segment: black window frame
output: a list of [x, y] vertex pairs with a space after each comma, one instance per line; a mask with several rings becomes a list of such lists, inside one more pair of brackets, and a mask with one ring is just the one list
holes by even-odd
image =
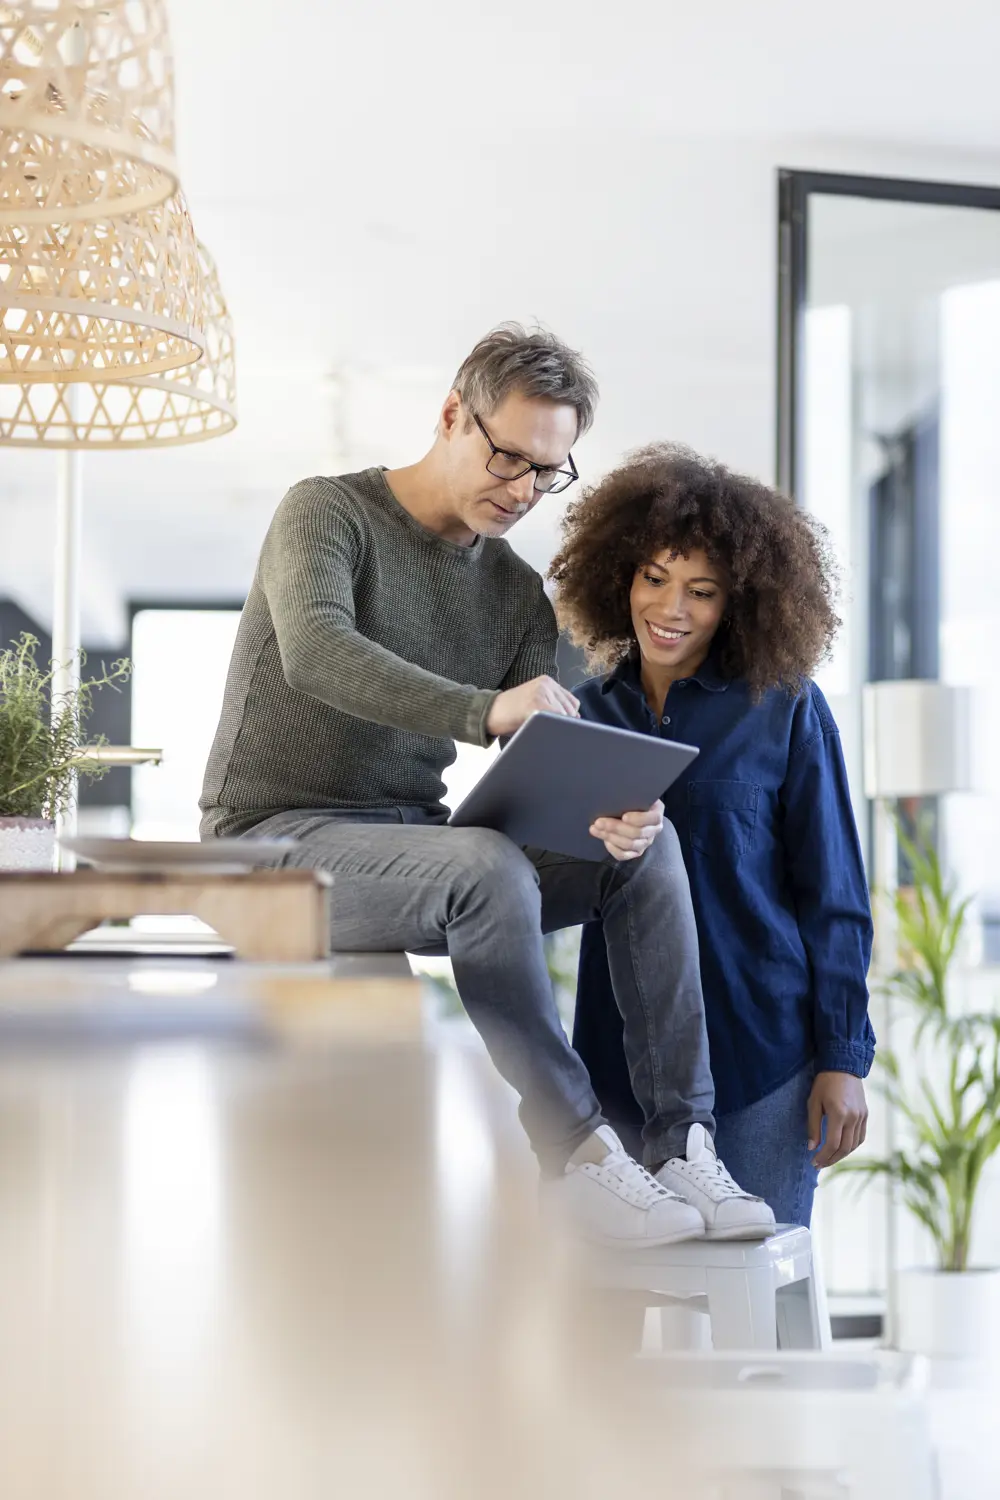
[[[809, 275], [808, 213], [810, 195], [848, 197], [946, 207], [981, 209], [1000, 213], [1000, 188], [983, 184], [848, 174], [781, 168], [778, 172], [777, 308], [775, 467], [777, 487], [802, 503], [801, 445], [799, 439], [802, 411], [802, 348]], [[937, 679], [940, 620], [940, 590], [936, 572], [937, 540], [940, 523], [936, 493], [929, 503], [917, 494], [908, 514], [895, 518], [895, 544], [909, 549], [910, 563], [918, 580], [921, 608], [909, 623], [920, 641], [910, 664], [914, 675]], [[858, 595], [869, 595], [868, 680], [874, 680], [872, 666], [883, 661], [879, 611], [884, 596], [877, 555], [887, 547], [886, 539], [874, 537], [868, 578], [858, 582]], [[922, 821], [933, 843], [937, 841], [938, 798], [914, 799], [899, 809], [912, 831]], [[905, 884], [905, 868], [898, 873]]]
[[1000, 212], [1000, 188], [976, 184], [859, 175], [781, 168], [778, 172], [778, 194], [776, 446], [775, 469], [778, 488], [796, 498], [801, 489], [799, 423], [801, 408], [801, 344], [808, 285], [808, 202], [811, 194], [907, 202], [934, 206], [987, 209]]

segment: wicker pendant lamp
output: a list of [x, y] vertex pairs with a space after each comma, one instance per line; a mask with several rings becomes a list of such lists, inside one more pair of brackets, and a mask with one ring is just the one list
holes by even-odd
[[0, 384], [0, 446], [99, 449], [126, 449], [173, 446], [207, 440], [232, 430], [236, 424], [235, 359], [232, 324], [214, 262], [204, 246], [198, 245], [204, 288], [204, 322], [205, 353], [199, 361], [164, 373], [102, 384], [68, 386], [54, 383]]
[[[230, 430], [236, 423], [232, 328], [212, 261], [198, 244], [179, 186], [173, 146], [172, 64], [163, 0], [0, 0], [0, 445], [84, 449], [159, 446], [203, 440]], [[59, 454], [53, 626], [54, 700], [72, 688], [79, 671], [82, 513], [82, 452]], [[73, 831], [75, 807], [65, 817], [63, 831]]]
[[[78, 450], [60, 452], [56, 516], [53, 656], [58, 665], [54, 682], [57, 696], [73, 689], [79, 673], [81, 556], [83, 519], [83, 450], [162, 447], [205, 440], [226, 433], [236, 425], [233, 328], [212, 257], [196, 240], [180, 195], [160, 208], [135, 217], [138, 223], [102, 227], [126, 239], [145, 225], [148, 244], [150, 223], [158, 221], [168, 241], [178, 218], [184, 227], [176, 235], [156, 280], [146, 283], [146, 296], [132, 299], [146, 304], [125, 323], [119, 307], [113, 320], [99, 318], [91, 301], [86, 315], [61, 313], [60, 343], [41, 344], [37, 334], [45, 319], [33, 323], [35, 363], [49, 378], [18, 380], [2, 373], [25, 363], [24, 326], [5, 309], [3, 238], [6, 231], [0, 225], [0, 446]], [[186, 319], [184, 339], [163, 330], [163, 310], [172, 296]], [[74, 804], [59, 820], [59, 833], [72, 834], [77, 823]], [[99, 340], [102, 327], [117, 340], [102, 354]], [[64, 849], [59, 856], [61, 869], [73, 869], [74, 857]], [[78, 290], [94, 291], [94, 280], [82, 271]], [[138, 322], [152, 304], [156, 316], [148, 325]], [[186, 364], [177, 364], [177, 349], [183, 345]], [[129, 298], [109, 284], [110, 293], [123, 301]], [[66, 344], [67, 332], [76, 332], [77, 344]], [[173, 360], [173, 367], [164, 367], [165, 350]], [[108, 379], [109, 373], [121, 371], [126, 378]], [[83, 236], [78, 244], [96, 242]]]
[[69, 223], [88, 218], [105, 219], [155, 206], [176, 191], [178, 178], [174, 153], [172, 64], [164, 0], [0, 0], [0, 223]]
[[202, 277], [194, 229], [180, 192], [160, 206], [119, 219], [58, 224], [0, 225], [0, 382], [25, 384], [39, 381], [104, 383], [110, 380], [151, 375], [189, 363], [204, 352]]

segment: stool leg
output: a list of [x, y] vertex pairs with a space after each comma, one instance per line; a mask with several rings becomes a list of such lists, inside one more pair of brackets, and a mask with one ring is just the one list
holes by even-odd
[[643, 1353], [664, 1354], [682, 1350], [708, 1352], [712, 1349], [708, 1306], [705, 1297], [691, 1297], [682, 1299], [672, 1299], [664, 1304], [647, 1310], [643, 1342]]
[[778, 1289], [776, 1297], [776, 1308], [778, 1347], [782, 1349], [808, 1349], [815, 1350], [830, 1347], [829, 1322], [822, 1318], [817, 1300], [815, 1279], [810, 1276]]
[[820, 1348], [827, 1350], [832, 1348], [832, 1330], [823, 1272], [820, 1245], [813, 1239], [811, 1251], [812, 1272], [811, 1277], [811, 1284], [813, 1303], [820, 1339]]
[[586, 1352], [602, 1363], [625, 1363], [634, 1358], [641, 1350], [644, 1334], [647, 1294], [628, 1291], [622, 1292], [595, 1290], [586, 1294], [586, 1305], [582, 1306], [574, 1322], [574, 1336], [580, 1340]]
[[775, 1350], [777, 1346], [777, 1333], [775, 1291], [770, 1267], [759, 1270], [723, 1270], [711, 1269], [706, 1272], [707, 1292], [714, 1350]]

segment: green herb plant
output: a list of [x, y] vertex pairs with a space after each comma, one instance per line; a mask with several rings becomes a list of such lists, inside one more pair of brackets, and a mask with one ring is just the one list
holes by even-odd
[[[37, 660], [38, 640], [26, 632], [0, 653], [0, 817], [54, 818], [65, 809], [71, 800], [76, 775], [99, 780], [109, 768], [80, 760], [83, 748], [107, 743], [103, 736], [91, 741], [84, 736], [84, 726], [91, 713], [94, 692], [105, 687], [117, 688], [130, 675], [131, 665], [126, 659], [117, 660], [99, 676], [85, 677], [73, 691], [53, 698], [53, 681], [57, 663], [50, 662], [45, 668]], [[81, 672], [87, 658], [80, 652]]]

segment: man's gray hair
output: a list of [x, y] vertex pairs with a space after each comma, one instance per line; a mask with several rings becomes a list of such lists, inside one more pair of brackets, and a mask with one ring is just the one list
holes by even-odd
[[578, 436], [584, 434], [593, 424], [598, 397], [598, 387], [592, 370], [581, 354], [571, 349], [543, 328], [526, 329], [513, 321], [498, 326], [478, 342], [459, 368], [453, 384], [469, 415], [490, 416], [511, 392], [575, 407], [578, 418]]

